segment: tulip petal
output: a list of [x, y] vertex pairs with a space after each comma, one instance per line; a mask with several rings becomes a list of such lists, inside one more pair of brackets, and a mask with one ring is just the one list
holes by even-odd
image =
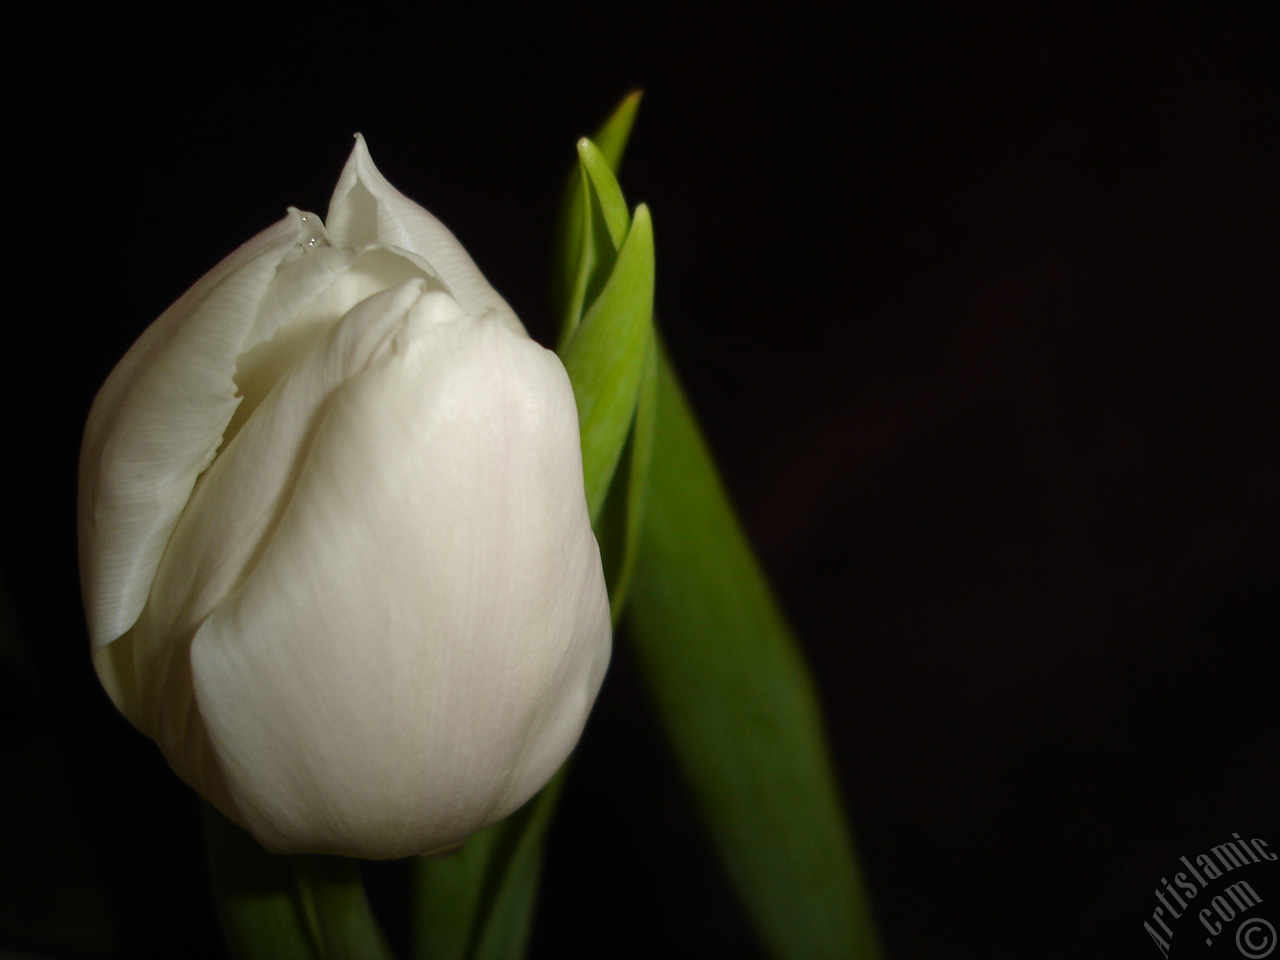
[[159, 621], [162, 636], [191, 631], [248, 576], [286, 508], [325, 409], [343, 384], [395, 349], [413, 312], [417, 324], [449, 322], [465, 315], [447, 294], [429, 291], [427, 281], [418, 278], [358, 301], [326, 337], [293, 365], [201, 479], [171, 539], [147, 614]]
[[[186, 650], [197, 627], [248, 576], [284, 510], [325, 406], [343, 383], [395, 347], [413, 307], [418, 323], [443, 322], [463, 315], [450, 296], [432, 288], [434, 281], [420, 277], [361, 300], [289, 369], [201, 477], [169, 541], [149, 601], [134, 629], [111, 646], [121, 648], [99, 662], [99, 673], [120, 685], [122, 658], [132, 694], [122, 706], [132, 721], [155, 738], [179, 774], [209, 795], [213, 772], [207, 769], [211, 758], [202, 731], [192, 730], [192, 692]], [[313, 302], [312, 307], [344, 302], [334, 283]], [[360, 282], [346, 294], [361, 297]], [[356, 267], [343, 278], [370, 271]]]
[[423, 280], [434, 290], [445, 291], [445, 284], [423, 259], [409, 252], [376, 243], [361, 249], [323, 248], [305, 260], [281, 270], [263, 306], [252, 336], [245, 342], [245, 351], [237, 362], [236, 383], [244, 397], [224, 437], [224, 446], [310, 343], [334, 325], [362, 300], [392, 287], [414, 280]]
[[[117, 650], [95, 654], [95, 666], [106, 691], [130, 720], [158, 741], [181, 774], [191, 780], [207, 752], [190, 723], [190, 685], [184, 652], [195, 627], [233, 585], [264, 533], [260, 527], [283, 494], [271, 486], [285, 482], [277, 473], [291, 463], [297, 439], [282, 433], [253, 447], [251, 479], [233, 474], [230, 465], [243, 459], [232, 455], [240, 433], [269, 392], [301, 354], [346, 313], [378, 291], [413, 280], [424, 290], [443, 291], [443, 284], [417, 256], [377, 244], [358, 251], [322, 246], [276, 268], [269, 288], [234, 333], [239, 338], [239, 358], [221, 357], [217, 375], [229, 394], [239, 390], [238, 405], [222, 409], [219, 421], [207, 420], [211, 444], [215, 427], [222, 446], [212, 466], [194, 482], [181, 513], [165, 531], [167, 545], [147, 584], [151, 595], [131, 630], [113, 640]], [[193, 426], [189, 408], [201, 402], [198, 393], [185, 404], [165, 405], [152, 393], [141, 392], [129, 398], [134, 421], [148, 417], [164, 438]], [[203, 345], [198, 339], [175, 347], [165, 388], [172, 393], [192, 388], [187, 366], [200, 364], [200, 357], [180, 354]], [[163, 474], [166, 464], [156, 460], [134, 473], [103, 470], [107, 489], [129, 491]], [[186, 321], [197, 333], [222, 319], [199, 311]], [[97, 548], [126, 550], [137, 545], [124, 538], [113, 540], [104, 534]], [[298, 411], [312, 410], [319, 399], [303, 397], [294, 389], [290, 394]], [[211, 510], [196, 505], [217, 503]]]
[[212, 461], [237, 404], [233, 374], [241, 346], [283, 261], [300, 253], [321, 222], [315, 215], [294, 211], [235, 251], [202, 278], [145, 331], [105, 382], [91, 409], [81, 450], [78, 515], [82, 584], [90, 633], [95, 648], [112, 641], [129, 629], [144, 606], [166, 543], [198, 476]]
[[488, 282], [465, 249], [445, 225], [390, 184], [374, 165], [363, 137], [357, 133], [354, 148], [341, 174], [329, 206], [327, 224], [333, 241], [337, 246], [360, 247], [376, 241], [408, 250], [424, 258], [441, 277], [464, 310], [475, 316], [492, 313], [513, 329], [523, 329], [514, 312]]
[[248, 578], [200, 627], [190, 648], [195, 695], [241, 821], [270, 849], [393, 858], [447, 846], [513, 811], [549, 779], [576, 742], [607, 666], [610, 644], [609, 610], [597, 548], [586, 513], [573, 394], [556, 357], [504, 325], [470, 317], [423, 323], [415, 306], [390, 352], [344, 385], [325, 406], [287, 503]]

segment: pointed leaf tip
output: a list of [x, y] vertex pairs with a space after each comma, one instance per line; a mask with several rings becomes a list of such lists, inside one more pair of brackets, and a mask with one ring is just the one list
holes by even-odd
[[578, 143], [580, 166], [594, 190], [610, 239], [615, 250], [621, 247], [630, 225], [630, 219], [622, 191], [605, 157], [592, 141], [583, 137]]
[[[554, 313], [561, 318], [560, 348], [567, 344], [583, 314], [612, 268], [614, 257], [624, 237], [630, 220], [614, 175], [620, 163], [643, 92], [635, 88], [624, 97], [592, 138], [581, 137], [576, 144], [578, 159], [570, 175], [560, 213], [553, 265], [552, 302]], [[602, 216], [592, 196], [603, 206], [607, 200], [599, 195], [602, 188], [609, 202], [608, 215]], [[585, 173], [583, 156], [590, 159], [597, 169], [596, 177]], [[592, 220], [597, 220], [598, 229], [593, 229]]]
[[599, 129], [593, 139], [611, 168], [616, 173], [619, 167], [633, 127], [643, 92], [640, 88], [633, 90], [622, 99], [609, 117]]

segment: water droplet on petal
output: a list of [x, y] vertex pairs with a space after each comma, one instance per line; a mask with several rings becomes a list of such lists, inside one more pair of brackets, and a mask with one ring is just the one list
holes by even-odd
[[330, 245], [323, 222], [318, 216], [291, 207], [290, 211], [298, 216], [298, 225], [303, 227], [301, 237], [295, 244], [292, 254], [286, 259], [282, 265], [286, 265], [312, 250]]

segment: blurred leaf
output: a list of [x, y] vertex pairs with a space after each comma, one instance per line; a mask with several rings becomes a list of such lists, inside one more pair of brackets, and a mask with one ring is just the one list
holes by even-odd
[[471, 837], [461, 851], [447, 858], [418, 858], [414, 864], [415, 902], [420, 906], [415, 916], [416, 960], [511, 960], [525, 955], [532, 930], [545, 836], [567, 772], [566, 764], [537, 796], [504, 820]]
[[264, 850], [255, 839], [206, 804], [204, 817], [206, 846], [218, 912], [230, 955], [239, 960], [389, 960], [393, 955], [368, 906], [357, 860], [330, 856], [280, 856]]
[[664, 727], [731, 878], [772, 955], [787, 960], [872, 958], [880, 956], [867, 899], [859, 876], [834, 777], [813, 684], [803, 658], [744, 535], [668, 359], [660, 357], [657, 423], [648, 501], [628, 610], [629, 634]]
[[[471, 955], [472, 945], [483, 925], [486, 912], [482, 905], [486, 886], [486, 873], [506, 871], [508, 863], [496, 853], [499, 849], [506, 853], [510, 817], [471, 836], [460, 851], [446, 857], [417, 857], [412, 864], [413, 901], [416, 907], [413, 919], [415, 960], [464, 960]], [[513, 909], [509, 904], [497, 903], [490, 907], [499, 911]]]
[[206, 804], [204, 808], [205, 841], [216, 905], [230, 956], [235, 960], [319, 960], [315, 949], [298, 901], [293, 870], [287, 858], [269, 854], [249, 835]]
[[320, 960], [392, 960], [393, 954], [369, 907], [361, 877], [359, 861], [338, 856], [297, 856], [289, 858], [294, 869], [300, 904]]
[[621, 101], [610, 116], [591, 138], [615, 175], [619, 170], [641, 100], [643, 91], [636, 89], [627, 94]]

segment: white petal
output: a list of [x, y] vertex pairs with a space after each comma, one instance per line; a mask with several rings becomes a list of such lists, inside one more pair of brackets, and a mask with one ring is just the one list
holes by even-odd
[[442, 324], [411, 320], [390, 355], [337, 391], [320, 423], [290, 499], [249, 579], [200, 627], [190, 651], [196, 697], [241, 819], [267, 847], [280, 851], [320, 851], [367, 857], [403, 856], [447, 846], [514, 810], [549, 778], [576, 742], [604, 673], [610, 646], [609, 613], [599, 556], [586, 513], [574, 400], [566, 375], [555, 356], [501, 325], [466, 317]]
[[247, 339], [237, 363], [236, 382], [244, 397], [229, 427], [224, 444], [231, 439], [289, 367], [317, 338], [331, 328], [355, 306], [372, 295], [410, 281], [424, 281], [429, 289], [445, 291], [443, 282], [420, 257], [401, 250], [374, 243], [360, 250], [326, 247], [281, 270], [263, 304], [253, 334]]
[[375, 167], [362, 135], [357, 134], [354, 148], [341, 174], [329, 206], [327, 224], [334, 243], [341, 246], [359, 247], [377, 241], [406, 249], [424, 258], [439, 274], [464, 310], [473, 315], [492, 313], [510, 327], [523, 329], [513, 311], [485, 278], [463, 246], [439, 220], [394, 188]]
[[81, 450], [78, 508], [82, 584], [91, 638], [96, 647], [114, 640], [130, 628], [142, 610], [166, 542], [196, 480], [214, 456], [237, 404], [234, 376], [237, 355], [282, 262], [300, 253], [320, 219], [292, 209], [288, 216], [239, 248], [209, 272], [148, 328], [106, 380], [91, 409]]
[[117, 698], [129, 718], [158, 742], [178, 774], [199, 788], [211, 778], [211, 755], [203, 736], [193, 736], [193, 701], [187, 651], [197, 626], [247, 578], [285, 509], [319, 423], [333, 394], [342, 384], [393, 350], [413, 310], [438, 322], [463, 315], [452, 299], [444, 292], [429, 292], [428, 282], [419, 278], [361, 301], [287, 371], [199, 481], [168, 543], [150, 598], [134, 629], [109, 646], [98, 659], [99, 672], [132, 694]]

